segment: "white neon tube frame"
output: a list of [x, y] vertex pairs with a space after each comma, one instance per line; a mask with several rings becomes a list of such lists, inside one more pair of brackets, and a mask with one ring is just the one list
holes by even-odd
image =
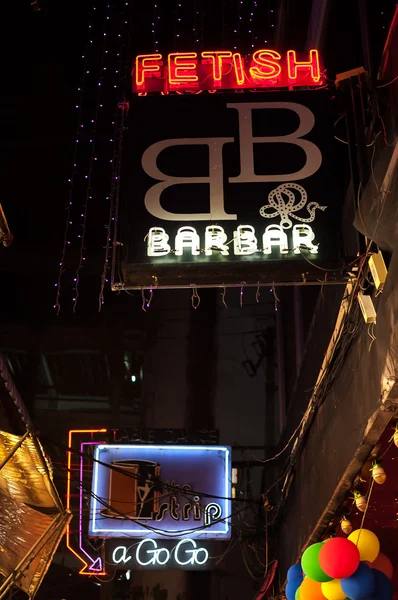
[[[229, 487], [230, 480], [229, 471], [229, 456], [230, 452], [227, 447], [213, 446], [203, 446], [153, 445], [149, 446], [137, 445], [128, 445], [100, 444], [96, 446], [94, 453], [93, 489], [94, 497], [91, 511], [92, 515], [92, 532], [97, 534], [104, 533], [110, 533], [139, 534], [145, 532], [148, 537], [152, 537], [155, 534], [160, 534], [165, 533], [170, 534], [180, 532], [178, 537], [189, 536], [201, 536], [206, 537], [207, 532], [213, 536], [221, 535], [225, 536], [231, 527], [228, 522], [220, 522], [225, 526], [223, 530], [219, 531], [215, 531], [208, 526], [203, 529], [187, 528], [186, 533], [183, 533], [183, 528], [162, 530], [151, 526], [151, 531], [134, 521], [135, 529], [121, 529], [115, 528], [109, 529], [101, 528], [97, 528], [96, 524], [98, 487], [99, 453], [105, 449], [117, 449], [121, 448], [126, 449], [166, 450], [193, 451], [193, 450], [200, 451], [206, 450], [210, 451], [225, 452], [225, 481], [224, 494], [225, 498], [230, 498]], [[224, 510], [231, 504], [231, 500], [224, 500]], [[231, 516], [227, 514], [223, 518], [227, 519]], [[225, 512], [230, 513], [227, 509]]]

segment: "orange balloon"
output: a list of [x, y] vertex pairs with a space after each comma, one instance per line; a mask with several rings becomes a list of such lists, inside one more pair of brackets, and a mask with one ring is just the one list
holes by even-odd
[[300, 591], [299, 596], [300, 600], [325, 600], [325, 596], [322, 592], [321, 583], [313, 581], [307, 576], [303, 581], [300, 587]]
[[372, 564], [372, 568], [376, 569], [382, 572], [383, 573], [391, 580], [393, 575], [393, 566], [390, 560], [387, 556], [380, 552], [378, 556], [374, 562]]

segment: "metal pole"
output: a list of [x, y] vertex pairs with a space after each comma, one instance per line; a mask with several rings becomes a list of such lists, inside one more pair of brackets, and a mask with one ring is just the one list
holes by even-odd
[[276, 314], [276, 330], [277, 352], [277, 366], [278, 388], [279, 424], [279, 435], [281, 435], [286, 423], [286, 399], [285, 376], [284, 346], [283, 339], [283, 323], [280, 305]]
[[[245, 288], [272, 287], [288, 287], [297, 286], [301, 287], [314, 286], [327, 286], [342, 285], [346, 286], [350, 281], [349, 279], [330, 281], [326, 281], [322, 280], [310, 281], [294, 281], [278, 282], [274, 281], [255, 283], [245, 283], [243, 287]], [[217, 288], [221, 289], [226, 288], [241, 288], [243, 283], [235, 283], [231, 284], [223, 283], [212, 283], [208, 284], [204, 283], [199, 283], [197, 284], [165, 285], [160, 285], [158, 289], [166, 290], [179, 289], [196, 289]], [[140, 286], [134, 285], [125, 285], [121, 283], [114, 283], [111, 287], [112, 291], [146, 290], [155, 289], [153, 284], [149, 285], [144, 284]]]
[[17, 444], [14, 446], [10, 452], [4, 459], [0, 464], [0, 470], [4, 467], [16, 452], [21, 446], [25, 440], [30, 434], [30, 433], [31, 432], [27, 431], [26, 432]]
[[300, 371], [303, 357], [304, 349], [303, 319], [302, 310], [302, 305], [301, 288], [295, 287], [293, 292], [294, 296], [294, 309], [295, 331], [296, 357], [296, 374], [298, 378]]

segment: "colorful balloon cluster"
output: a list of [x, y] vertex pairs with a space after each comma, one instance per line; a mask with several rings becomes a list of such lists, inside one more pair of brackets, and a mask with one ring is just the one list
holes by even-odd
[[353, 531], [347, 539], [340, 537], [332, 538], [323, 542], [316, 543], [307, 548], [302, 557], [301, 565], [297, 564], [291, 567], [288, 572], [288, 582], [286, 588], [286, 596], [288, 600], [393, 600], [393, 589], [391, 581], [393, 573], [393, 567], [388, 557], [381, 553], [379, 540], [374, 533], [366, 529]]

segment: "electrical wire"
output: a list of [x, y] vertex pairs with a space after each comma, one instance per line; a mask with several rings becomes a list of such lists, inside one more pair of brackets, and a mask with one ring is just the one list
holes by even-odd
[[[148, 483], [152, 484], [156, 483], [156, 487], [164, 488], [171, 492], [182, 493], [191, 496], [199, 496], [203, 498], [219, 499], [221, 500], [238, 501], [247, 502], [247, 499], [239, 499], [197, 491], [198, 490], [182, 490], [177, 486], [161, 480], [157, 478], [150, 479], [146, 479], [138, 474], [130, 473], [123, 469], [111, 464], [103, 462], [95, 457], [91, 457], [92, 461], [100, 465], [125, 476], [134, 479], [143, 483]], [[79, 456], [80, 457], [85, 455], [76, 449], [70, 447], [50, 439], [49, 441], [55, 445], [66, 450], [66, 451]], [[260, 501], [254, 501], [255, 503]]]
[[376, 86], [377, 89], [380, 89], [391, 85], [396, 81], [398, 80], [398, 74], [394, 79], [387, 83], [380, 85]]

